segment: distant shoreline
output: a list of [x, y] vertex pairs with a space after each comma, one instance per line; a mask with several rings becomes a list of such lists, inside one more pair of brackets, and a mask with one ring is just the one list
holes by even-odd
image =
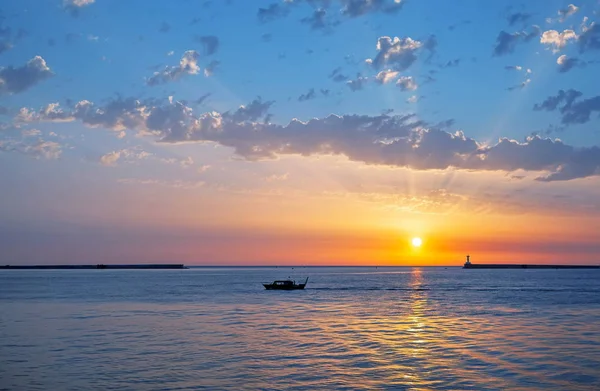
[[17, 269], [21, 270], [26, 269], [50, 269], [54, 270], [61, 269], [187, 269], [183, 264], [96, 264], [94, 265], [0, 265], [0, 269]]

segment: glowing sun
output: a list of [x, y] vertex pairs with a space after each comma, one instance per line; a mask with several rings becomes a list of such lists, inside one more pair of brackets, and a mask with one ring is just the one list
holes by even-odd
[[413, 247], [420, 247], [422, 244], [422, 239], [418, 237], [414, 237], [413, 239], [412, 237], [411, 243]]

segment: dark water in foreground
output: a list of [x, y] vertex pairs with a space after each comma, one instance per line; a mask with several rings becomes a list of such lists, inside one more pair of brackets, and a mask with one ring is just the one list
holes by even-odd
[[[0, 271], [0, 389], [17, 390], [242, 390], [246, 389], [339, 390], [600, 390], [600, 270], [464, 270], [457, 268], [203, 268], [183, 270]], [[311, 276], [306, 291], [265, 291], [259, 283], [289, 276], [296, 279]]]

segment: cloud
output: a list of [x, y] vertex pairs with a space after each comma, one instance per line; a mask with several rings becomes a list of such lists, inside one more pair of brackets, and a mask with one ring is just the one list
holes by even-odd
[[548, 30], [543, 33], [539, 41], [543, 44], [550, 45], [554, 46], [553, 52], [557, 52], [567, 44], [569, 40], [577, 40], [578, 36], [573, 30], [565, 30], [561, 33], [555, 30]]
[[560, 122], [565, 125], [580, 124], [588, 122], [593, 112], [600, 112], [600, 96], [596, 96], [591, 98], [580, 100], [579, 99], [583, 94], [579, 91], [570, 89], [566, 91], [560, 89], [556, 96], [550, 96], [540, 104], [534, 105], [534, 110], [538, 111], [542, 110], [553, 111], [558, 108], [562, 117]]
[[49, 159], [47, 160], [57, 159], [62, 155], [62, 146], [55, 142], [43, 140], [41, 137], [32, 142], [27, 140], [0, 140], [0, 152], [16, 152], [38, 159]]
[[0, 54], [6, 51], [11, 49], [13, 46], [10, 42], [6, 41], [1, 41], [0, 44]]
[[198, 63], [200, 57], [199, 53], [193, 50], [187, 50], [183, 55], [178, 66], [168, 66], [163, 71], [154, 73], [151, 77], [146, 80], [146, 84], [150, 86], [155, 86], [180, 79], [184, 75], [191, 75], [198, 74], [200, 70]]
[[267, 115], [269, 108], [276, 102], [272, 101], [267, 101], [263, 102], [261, 97], [257, 97], [256, 99], [251, 102], [247, 105], [241, 105], [234, 113], [230, 114], [227, 112], [223, 114], [223, 117], [230, 119], [235, 122], [255, 121]]
[[524, 23], [528, 21], [531, 17], [533, 15], [526, 13], [517, 12], [512, 14], [508, 15], [507, 19], [508, 23], [512, 26], [518, 23]]
[[138, 147], [133, 148], [128, 148], [110, 152], [100, 157], [99, 161], [101, 165], [115, 167], [118, 161], [122, 159], [131, 162], [138, 160], [148, 159], [152, 154], [142, 150]]
[[572, 4], [569, 4], [566, 8], [558, 10], [557, 12], [560, 17], [559, 22], [563, 22], [570, 16], [576, 13], [579, 9], [578, 7]]
[[377, 74], [375, 78], [378, 83], [382, 84], [386, 84], [394, 80], [399, 75], [398, 71], [387, 70], [385, 71], [381, 71]]
[[335, 82], [346, 82], [349, 78], [341, 73], [342, 69], [340, 66], [332, 71], [328, 77], [334, 81]]
[[340, 12], [344, 15], [353, 18], [372, 12], [395, 13], [399, 11], [404, 6], [404, 1], [400, 0], [339, 0], [344, 5]]
[[171, 27], [170, 24], [164, 21], [163, 21], [158, 31], [162, 33], [166, 33], [170, 31]]
[[350, 90], [354, 92], [360, 90], [362, 90], [364, 86], [368, 81], [368, 77], [363, 77], [359, 75], [355, 78], [356, 79], [346, 81], [346, 85], [350, 88]]
[[406, 102], [411, 104], [416, 103], [421, 99], [416, 95], [412, 95], [411, 97], [407, 98]]
[[63, 0], [63, 8], [74, 16], [78, 16], [79, 14], [79, 10], [84, 7], [92, 4], [96, 1], [94, 0]]
[[35, 56], [23, 66], [16, 68], [11, 66], [3, 68], [0, 68], [0, 95], [5, 94], [13, 94], [22, 92], [38, 83], [51, 77], [54, 75], [41, 56]]
[[157, 186], [173, 188], [182, 189], [196, 189], [201, 187], [205, 185], [205, 181], [186, 181], [178, 180], [168, 181], [164, 181], [153, 179], [124, 178], [116, 180], [119, 184], [134, 185], [140, 185]]
[[461, 60], [458, 58], [453, 60], [448, 61], [444, 64], [439, 67], [443, 68], [446, 68], [457, 67], [460, 63]]
[[531, 81], [531, 80], [529, 77], [522, 82], [514, 86], [508, 87], [507, 90], [509, 91], [513, 91], [518, 89], [522, 89], [526, 87]]
[[286, 3], [282, 4], [278, 3], [271, 3], [268, 7], [264, 8], [259, 8], [257, 15], [259, 21], [262, 23], [270, 22], [279, 18], [286, 17], [289, 13], [289, 7]]
[[569, 58], [565, 55], [561, 55], [557, 60], [558, 68], [559, 72], [564, 73], [579, 65], [580, 61], [576, 58]]
[[284, 181], [288, 179], [289, 177], [289, 173], [285, 173], [280, 175], [274, 174], [269, 176], [264, 179], [268, 182], [280, 181]]
[[[128, 129], [156, 138], [158, 142], [170, 143], [191, 142], [213, 142], [232, 149], [239, 156], [250, 161], [276, 158], [281, 155], [342, 155], [353, 161], [372, 164], [411, 168], [421, 170], [454, 168], [467, 170], [508, 171], [524, 170], [545, 173], [537, 179], [543, 181], [571, 180], [600, 174], [600, 147], [575, 148], [560, 141], [530, 136], [524, 143], [502, 138], [495, 144], [482, 144], [458, 131], [450, 132], [445, 130], [453, 122], [431, 125], [412, 114], [395, 116], [381, 115], [333, 115], [304, 122], [295, 119], [285, 125], [255, 121], [265, 116], [271, 103], [258, 99], [232, 113], [208, 112], [195, 117], [191, 108], [171, 99], [168, 103], [155, 101], [151, 104], [130, 98], [113, 101], [102, 107], [95, 107], [91, 102], [83, 113], [75, 107], [64, 117], [75, 118], [90, 126], [98, 126], [98, 121], [90, 121], [89, 116], [99, 116], [106, 112], [114, 113], [103, 126], [109, 128], [118, 124], [129, 123]], [[577, 102], [572, 97], [567, 100], [571, 107], [581, 104], [590, 106], [589, 100]], [[568, 99], [564, 97], [554, 104], [544, 104], [548, 107], [554, 107]], [[596, 110], [600, 110], [600, 97], [596, 97]], [[115, 105], [122, 110], [110, 109]]]
[[298, 101], [302, 102], [303, 101], [314, 99], [316, 96], [315, 90], [316, 89], [312, 88], [307, 92], [308, 93], [302, 94], [298, 97]]
[[600, 24], [593, 23], [589, 26], [585, 26], [582, 31], [580, 35], [578, 40], [579, 48], [579, 52], [583, 53], [589, 50], [600, 50]]
[[509, 70], [513, 70], [520, 71], [522, 70], [522, 66], [516, 65], [514, 66], [505, 66], [504, 69]]
[[195, 36], [195, 40], [203, 45], [203, 54], [207, 56], [214, 54], [218, 51], [220, 43], [218, 36], [209, 35], [211, 36]]
[[310, 17], [306, 17], [301, 19], [301, 23], [306, 24], [310, 26], [312, 30], [325, 30], [330, 27], [325, 18], [327, 14], [326, 10], [322, 8], [317, 8]]
[[387, 36], [379, 37], [376, 47], [377, 51], [379, 52], [374, 59], [367, 59], [367, 63], [372, 65], [376, 69], [390, 68], [397, 71], [403, 71], [409, 68], [416, 60], [416, 56], [415, 52], [422, 46], [422, 43], [409, 37], [403, 38], [394, 37], [393, 39]]
[[417, 89], [418, 88], [418, 84], [416, 82], [413, 78], [414, 77], [408, 76], [409, 77], [401, 76], [396, 83], [396, 86], [400, 88], [403, 91], [413, 91]]
[[193, 102], [199, 105], [202, 105], [208, 97], [209, 98], [212, 94], [210, 93], [206, 93], [196, 100]]
[[216, 60], [212, 60], [205, 68], [204, 70], [204, 74], [207, 78], [208, 77], [212, 76], [217, 68], [220, 64], [220, 61]]
[[434, 35], [430, 35], [426, 41], [424, 42], [423, 47], [425, 50], [429, 51], [429, 55], [424, 62], [429, 63], [435, 54], [438, 46], [437, 37]]
[[21, 133], [23, 137], [32, 137], [41, 136], [41, 131], [37, 129], [26, 129], [28, 130], [23, 130]]
[[513, 53], [517, 44], [527, 42], [536, 37], [542, 32], [539, 26], [534, 25], [529, 33], [522, 31], [513, 33], [509, 33], [502, 31], [498, 34], [495, 47], [493, 52], [495, 56], [500, 56], [508, 54]]

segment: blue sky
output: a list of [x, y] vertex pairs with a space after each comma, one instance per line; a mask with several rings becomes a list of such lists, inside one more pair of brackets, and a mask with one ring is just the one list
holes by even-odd
[[[595, 209], [600, 161], [600, 77], [600, 1], [542, 1], [328, 0], [215, 0], [209, 1], [25, 0], [0, 3], [0, 178], [6, 185], [0, 216], [9, 225], [83, 224], [96, 225], [118, 224], [119, 218], [103, 220], [103, 216], [123, 213], [139, 198], [165, 197], [171, 205], [183, 193], [197, 192], [213, 202], [222, 192], [262, 194], [267, 191], [303, 198], [294, 192], [322, 193], [361, 188], [363, 193], [448, 191], [460, 197], [480, 197], [489, 193], [527, 203], [543, 193], [550, 211], [557, 199], [578, 199], [565, 205], [575, 210], [582, 205], [581, 197]], [[401, 192], [393, 183], [399, 177], [427, 175], [439, 169], [446, 178]], [[479, 173], [511, 178], [521, 184], [482, 184]], [[408, 171], [392, 172], [371, 183], [373, 165]], [[225, 210], [237, 204], [234, 198], [214, 204]], [[451, 185], [457, 176], [466, 177], [464, 186]], [[157, 194], [156, 186], [170, 189], [168, 194]], [[98, 214], [92, 213], [89, 205], [97, 205]]]

